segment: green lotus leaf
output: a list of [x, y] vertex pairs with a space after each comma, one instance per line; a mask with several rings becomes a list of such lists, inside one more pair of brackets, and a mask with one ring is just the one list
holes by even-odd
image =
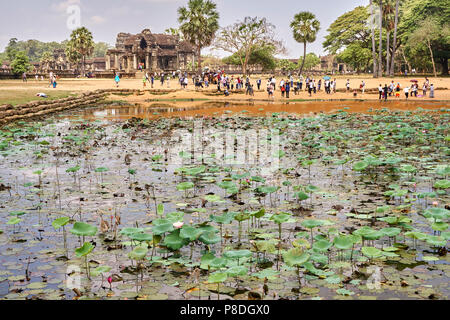
[[9, 225], [14, 225], [19, 223], [23, 220], [17, 217], [14, 217], [10, 219], [5, 223]]
[[205, 196], [204, 197], [204, 198], [206, 201], [214, 203], [214, 202], [218, 202], [222, 201], [222, 198], [220, 196], [216, 195], [207, 195]]
[[184, 212], [171, 212], [167, 214], [166, 217], [167, 220], [173, 223], [178, 222], [182, 222], [184, 217]]
[[173, 250], [178, 250], [189, 243], [187, 240], [180, 237], [180, 231], [179, 229], [174, 231], [165, 237], [163, 242], [165, 246]]
[[234, 217], [237, 213], [233, 212], [227, 212], [219, 216], [210, 215], [210, 220], [220, 224], [229, 224], [233, 221]]
[[208, 283], [222, 283], [226, 281], [228, 276], [227, 277], [227, 273], [221, 272], [217, 272], [210, 274], [210, 276], [208, 278]]
[[55, 230], [57, 230], [62, 227], [68, 224], [70, 220], [68, 217], [61, 217], [56, 219], [52, 222], [52, 226], [53, 226]]
[[440, 236], [434, 236], [428, 235], [426, 238], [426, 242], [431, 245], [441, 247], [445, 247], [447, 244], [447, 240]]
[[446, 189], [450, 188], [450, 180], [439, 180], [435, 182], [434, 187], [434, 188], [439, 189]]
[[299, 248], [293, 248], [282, 254], [283, 255], [283, 259], [286, 264], [291, 267], [297, 266], [298, 267], [307, 262], [310, 257], [310, 255]]
[[251, 275], [259, 279], [263, 279], [267, 278], [268, 280], [272, 280], [278, 278], [275, 276], [279, 275], [279, 272], [271, 269], [265, 269], [259, 272], [255, 273], [254, 273]]
[[95, 236], [95, 235], [97, 232], [97, 227], [91, 225], [83, 222], [75, 222], [74, 226], [73, 224], [73, 229], [70, 230], [71, 233], [80, 236]]
[[231, 181], [223, 181], [217, 184], [220, 188], [225, 189], [230, 189], [237, 188], [237, 186]]
[[161, 203], [157, 205], [157, 214], [161, 216], [164, 215], [164, 205]]
[[194, 241], [198, 239], [202, 234], [204, 231], [191, 226], [186, 226], [186, 225], [182, 227], [180, 233], [180, 237], [181, 237], [190, 241]]
[[416, 172], [417, 170], [418, 169], [411, 165], [402, 165], [400, 168], [401, 171], [409, 173]]
[[181, 183], [180, 183], [176, 186], [177, 190], [182, 191], [188, 190], [194, 188], [194, 183], [190, 182], [183, 182]]
[[252, 252], [249, 250], [231, 250], [223, 253], [223, 256], [230, 259], [236, 259], [247, 258], [252, 256]]
[[322, 240], [314, 242], [313, 247], [313, 249], [318, 250], [316, 251], [324, 252], [328, 250], [332, 245], [332, 243], [326, 240]]
[[421, 232], [413, 231], [408, 231], [410, 232], [406, 232], [405, 235], [407, 237], [420, 240], [425, 240], [427, 237], [427, 235]]
[[120, 234], [128, 236], [133, 234], [136, 233], [140, 233], [144, 232], [144, 229], [142, 228], [124, 228], [119, 232]]
[[346, 250], [351, 249], [354, 243], [352, 237], [350, 236], [336, 236], [333, 241], [334, 245], [337, 249], [344, 250]]
[[432, 229], [436, 231], [446, 231], [448, 228], [449, 226], [450, 225], [444, 222], [434, 222], [432, 225]]
[[99, 275], [110, 271], [111, 269], [111, 267], [107, 266], [99, 266], [91, 271], [91, 275], [95, 277]]
[[250, 219], [250, 214], [245, 212], [239, 212], [241, 213], [237, 213], [234, 217], [235, 220], [238, 221], [242, 222], [243, 221]]
[[226, 270], [227, 275], [231, 277], [246, 276], [248, 273], [248, 268], [247, 268], [243, 266], [234, 266]]
[[203, 232], [201, 236], [199, 238], [200, 241], [208, 245], [214, 244], [220, 242], [221, 240], [220, 236], [215, 232], [213, 231], [209, 231], [207, 232]]
[[358, 171], [364, 171], [369, 165], [369, 163], [365, 161], [358, 161], [360, 162], [356, 162], [353, 167], [353, 170]]
[[450, 211], [444, 208], [431, 208], [426, 210], [425, 211], [424, 216], [428, 218], [432, 217], [431, 218], [443, 220], [448, 218], [450, 214]]
[[250, 215], [253, 216], [258, 219], [264, 216], [265, 214], [265, 210], [263, 207], [263, 209], [256, 211], [251, 212]]
[[382, 256], [383, 254], [384, 253], [380, 250], [376, 248], [372, 247], [363, 247], [361, 250], [361, 251], [366, 257], [371, 258], [377, 258]]
[[143, 260], [148, 252], [148, 248], [144, 246], [138, 246], [131, 251], [128, 256], [132, 259], [135, 260]]
[[154, 220], [152, 224], [153, 224], [152, 229], [153, 234], [158, 235], [162, 235], [167, 232], [170, 232], [174, 230], [173, 223], [173, 222], [166, 219], [156, 219], [158, 220]]
[[144, 242], [142, 241], [152, 241], [153, 239], [153, 238], [152, 234], [144, 233], [134, 233], [130, 235], [130, 237], [132, 240]]
[[301, 222], [301, 225], [306, 228], [311, 229], [318, 227], [323, 225], [325, 223], [321, 220], [317, 220], [309, 219], [310, 220], [305, 220]]
[[88, 255], [94, 248], [94, 246], [89, 242], [85, 242], [82, 247], [79, 248], [75, 250], [75, 252], [77, 257], [82, 257]]
[[14, 212], [10, 212], [9, 215], [12, 216], [17, 216], [15, 217], [21, 216], [26, 214], [26, 212], [24, 211], [12, 211]]
[[295, 247], [300, 248], [304, 248], [309, 249], [311, 246], [310, 242], [305, 239], [301, 238], [293, 241], [292, 244]]
[[271, 216], [270, 220], [274, 221], [275, 223], [280, 224], [287, 222], [290, 219], [291, 215], [291, 214], [283, 212], [277, 214], [275, 214]]
[[208, 264], [211, 268], [216, 269], [224, 268], [227, 264], [228, 260], [226, 258], [220, 257], [222, 258], [216, 257], [214, 257], [210, 262], [209, 260]]
[[380, 230], [383, 234], [384, 235], [388, 237], [394, 237], [398, 235], [401, 231], [401, 229], [399, 228], [392, 227], [390, 228], [384, 228]]

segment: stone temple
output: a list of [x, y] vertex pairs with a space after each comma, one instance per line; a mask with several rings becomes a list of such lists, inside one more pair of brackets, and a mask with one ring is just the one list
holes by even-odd
[[134, 72], [141, 68], [148, 71], [155, 72], [185, 70], [194, 65], [196, 57], [194, 48], [187, 41], [181, 41], [179, 36], [163, 34], [153, 34], [149, 29], [145, 29], [140, 33], [135, 35], [126, 33], [120, 33], [118, 34], [115, 48], [107, 51], [105, 59], [106, 65], [106, 71]]

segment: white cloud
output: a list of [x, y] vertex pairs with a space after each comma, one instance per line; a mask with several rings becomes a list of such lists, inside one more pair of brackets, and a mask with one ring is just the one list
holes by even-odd
[[94, 17], [93, 15], [90, 19], [93, 24], [101, 24], [105, 22], [106, 20], [105, 18], [101, 16], [95, 15]]
[[58, 3], [52, 3], [51, 8], [53, 11], [60, 12], [65, 12], [69, 6], [74, 5], [79, 5], [81, 4], [81, 0], [67, 0], [61, 1], [61, 0], [59, 1], [55, 1]]

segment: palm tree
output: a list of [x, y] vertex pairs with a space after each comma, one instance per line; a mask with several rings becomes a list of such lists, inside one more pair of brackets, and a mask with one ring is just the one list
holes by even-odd
[[94, 43], [92, 34], [85, 26], [80, 28], [76, 29], [72, 32], [70, 39], [67, 44], [66, 49], [66, 54], [72, 62], [78, 62], [81, 58], [82, 66], [82, 75], [85, 76], [85, 63], [86, 57], [91, 56], [94, 50]]
[[300, 74], [302, 74], [306, 58], [306, 49], [307, 43], [311, 43], [315, 41], [318, 32], [320, 28], [320, 22], [316, 18], [314, 14], [310, 12], [305, 11], [299, 13], [294, 16], [294, 20], [291, 22], [290, 26], [293, 30], [294, 39], [298, 42], [304, 44], [304, 51], [302, 64], [300, 70]]
[[372, 39], [372, 46], [373, 66], [373, 77], [376, 78], [378, 77], [377, 62], [376, 50], [375, 37], [375, 19], [373, 2], [374, 1], [370, 0], [370, 7], [371, 11], [370, 16], [371, 16], [370, 20]]
[[42, 56], [41, 59], [41, 64], [40, 64], [42, 71], [51, 69], [50, 68], [50, 65], [54, 62], [54, 58], [51, 52], [47, 51], [45, 51]]
[[386, 3], [383, 10], [383, 14], [386, 32], [386, 37], [387, 41], [386, 46], [386, 76], [390, 74], [390, 38], [391, 32], [394, 28], [394, 21], [393, 17], [394, 13], [394, 8], [392, 5], [392, 0], [385, 0]]
[[398, 24], [399, 6], [399, 0], [396, 0], [395, 13], [394, 32], [394, 38], [391, 61], [391, 66], [389, 75], [392, 77], [394, 76], [395, 70], [395, 57], [397, 42], [397, 28]]
[[218, 21], [219, 19], [219, 13], [216, 11], [217, 5], [209, 0], [189, 0], [188, 7], [180, 7], [178, 10], [178, 20], [181, 25], [179, 29], [184, 36], [197, 50], [198, 62], [198, 70], [200, 74], [202, 72], [201, 61], [201, 50], [205, 47], [210, 46], [219, 27]]
[[383, 45], [382, 41], [383, 21], [383, 0], [379, 0], [379, 14], [380, 12], [379, 19], [379, 45], [378, 64], [378, 76], [382, 77], [383, 73], [382, 62], [382, 51]]

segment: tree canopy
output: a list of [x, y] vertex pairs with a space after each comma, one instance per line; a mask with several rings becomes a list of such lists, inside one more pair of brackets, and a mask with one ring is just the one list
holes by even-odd
[[189, 0], [187, 7], [180, 7], [178, 10], [178, 22], [181, 24], [179, 29], [187, 41], [196, 47], [198, 60], [198, 71], [201, 72], [201, 49], [210, 46], [214, 39], [216, 33], [219, 28], [219, 14], [217, 10], [217, 5], [211, 1], [207, 0]]
[[[216, 48], [235, 54], [239, 59], [243, 74], [247, 74], [247, 68], [250, 63], [251, 65], [250, 57], [268, 58], [270, 51], [273, 51], [272, 55], [276, 53], [284, 52], [284, 47], [281, 41], [278, 41], [275, 37], [275, 26], [267, 21], [266, 18], [250, 17], [245, 17], [244, 20], [238, 22], [221, 29], [215, 43]], [[258, 52], [258, 48], [263, 50]], [[267, 50], [269, 47], [273, 50]]]

